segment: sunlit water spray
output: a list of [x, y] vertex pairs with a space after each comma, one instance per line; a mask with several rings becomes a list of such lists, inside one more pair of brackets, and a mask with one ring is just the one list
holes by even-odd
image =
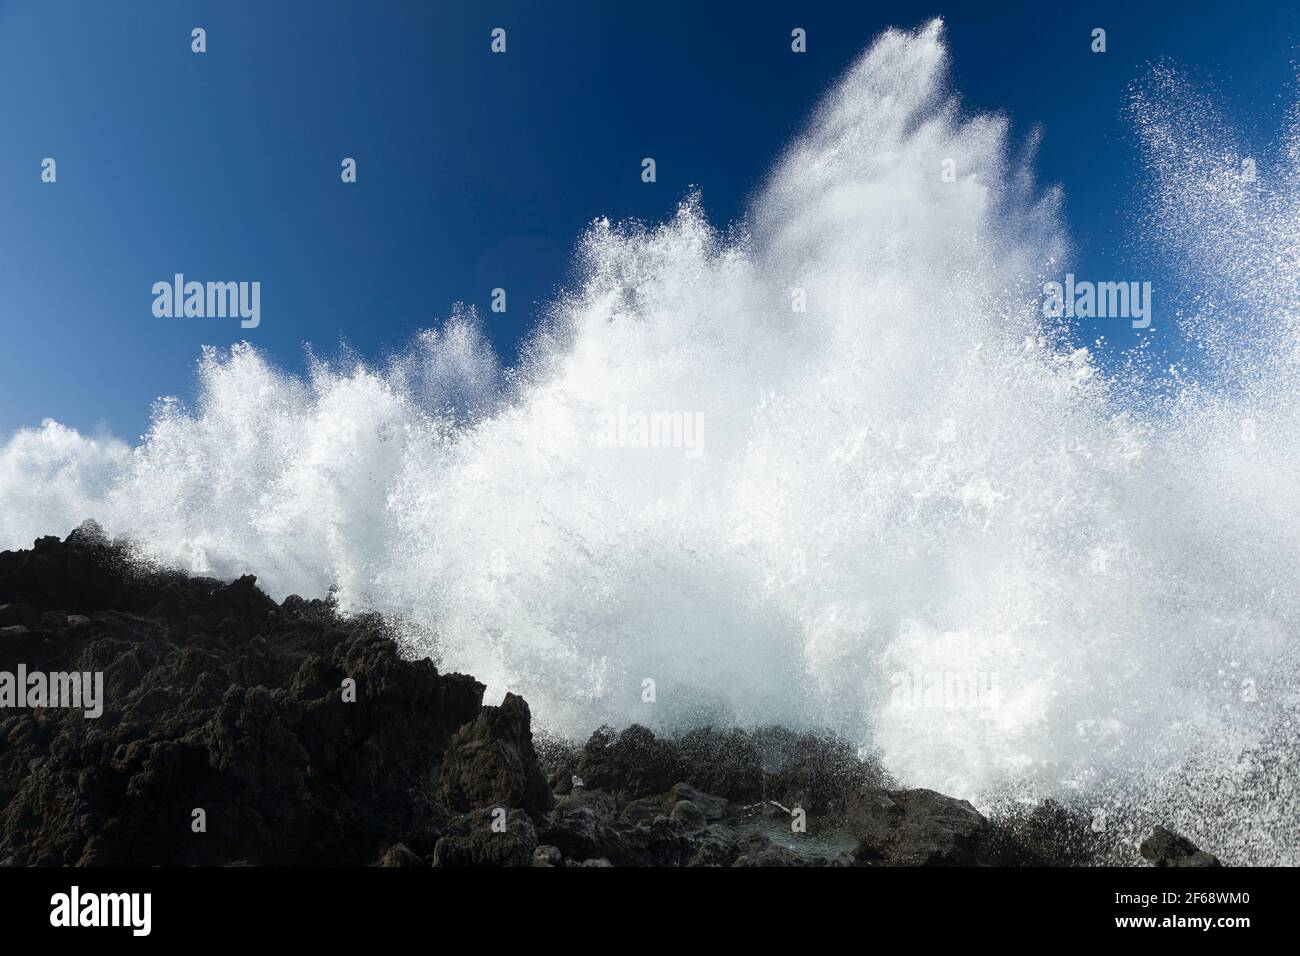
[[[1041, 320], [1041, 283], [1063, 269], [1057, 195], [1034, 187], [1027, 162], [1010, 158], [1004, 119], [962, 117], [945, 89], [946, 53], [937, 22], [914, 34], [886, 32], [832, 91], [755, 199], [744, 229], [712, 230], [694, 196], [658, 228], [595, 223], [580, 245], [583, 281], [558, 303], [513, 375], [499, 369], [473, 313], [458, 313], [387, 367], [315, 361], [305, 380], [284, 374], [249, 346], [203, 356], [196, 407], [162, 403], [140, 447], [85, 437], [54, 423], [14, 435], [0, 457], [0, 544], [15, 548], [93, 517], [154, 560], [221, 577], [251, 572], [276, 596], [337, 591], [345, 609], [377, 608], [399, 619], [409, 648], [487, 682], [490, 697], [522, 692], [543, 728], [580, 737], [602, 722], [670, 728], [706, 723], [831, 727], [879, 753], [900, 780], [980, 800], [1047, 793], [1163, 817], [1234, 861], [1293, 862], [1297, 842], [1296, 747], [1300, 452], [1295, 297], [1297, 218], [1294, 170], [1241, 188], [1235, 158], [1180, 130], [1177, 83], [1163, 75], [1134, 105], [1158, 186], [1156, 223], [1186, 262], [1212, 264], [1218, 281], [1182, 314], [1186, 332], [1211, 349], [1227, 387], [1144, 389], [1103, 375]], [[1253, 330], [1244, 345], [1233, 329], [1238, 316]]]

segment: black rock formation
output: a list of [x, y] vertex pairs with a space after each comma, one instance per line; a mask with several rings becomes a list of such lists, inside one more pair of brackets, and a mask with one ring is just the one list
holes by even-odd
[[971, 866], [998, 862], [992, 853], [993, 832], [988, 820], [969, 803], [929, 790], [882, 790], [858, 793], [849, 801], [848, 820], [850, 828], [860, 842], [854, 854], [859, 861], [896, 866]]
[[448, 813], [427, 797], [448, 744], [459, 727], [479, 716], [483, 686], [468, 676], [440, 674], [430, 662], [403, 660], [379, 618], [338, 619], [326, 604], [290, 598], [279, 607], [257, 589], [252, 576], [230, 583], [138, 568], [93, 528], [85, 525], [64, 542], [45, 537], [30, 551], [0, 553], [0, 671], [103, 672], [103, 716], [88, 720], [81, 711], [43, 707], [0, 710], [0, 861], [45, 865], [369, 863], [400, 840], [417, 853], [429, 853], [448, 821]]
[[1141, 844], [1140, 851], [1143, 857], [1150, 860], [1155, 867], [1221, 867], [1221, 863], [1216, 857], [1198, 848], [1187, 838], [1162, 826], [1157, 825], [1147, 839]]

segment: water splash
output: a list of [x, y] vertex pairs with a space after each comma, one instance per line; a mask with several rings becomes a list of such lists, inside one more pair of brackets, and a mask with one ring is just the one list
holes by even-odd
[[[1297, 821], [1295, 756], [1300, 470], [1294, 281], [1297, 244], [1293, 172], [1245, 190], [1223, 180], [1236, 167], [1168, 110], [1165, 77], [1135, 98], [1135, 115], [1158, 182], [1156, 223], [1189, 264], [1221, 277], [1184, 316], [1186, 333], [1213, 350], [1233, 388], [1178, 386], [1160, 404], [1097, 372], [1087, 351], [1067, 349], [1041, 319], [1039, 288], [1066, 254], [1057, 193], [1034, 187], [1028, 160], [1011, 161], [1004, 119], [962, 116], [946, 90], [943, 30], [937, 21], [914, 33], [886, 32], [840, 82], [758, 192], [743, 229], [713, 230], [694, 196], [660, 227], [595, 223], [579, 245], [583, 281], [557, 304], [516, 370], [500, 370], [473, 311], [459, 311], [387, 367], [315, 360], [305, 379], [284, 374], [248, 345], [202, 357], [196, 407], [163, 401], [141, 446], [85, 438], [54, 423], [15, 435], [0, 455], [0, 544], [16, 547], [94, 516], [153, 560], [223, 577], [252, 571], [274, 595], [338, 593], [346, 608], [377, 608], [400, 619], [410, 648], [528, 699], [543, 727], [580, 735], [602, 723], [829, 726], [876, 750], [903, 781], [980, 799], [1008, 792], [1057, 795], [1157, 812], [1233, 861], [1294, 862]], [[674, 443], [673, 415], [702, 422], [698, 456]], [[1225, 330], [1226, 304], [1259, 327], [1248, 348]], [[604, 427], [617, 414], [659, 432], [655, 442]]]

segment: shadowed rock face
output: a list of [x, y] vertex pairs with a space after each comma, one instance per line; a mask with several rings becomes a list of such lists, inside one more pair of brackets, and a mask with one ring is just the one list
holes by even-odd
[[1150, 861], [1157, 867], [1221, 867], [1221, 863], [1216, 857], [1200, 849], [1185, 837], [1162, 826], [1156, 826], [1149, 837], [1141, 844], [1140, 851], [1143, 857]]
[[[988, 821], [968, 803], [929, 790], [901, 790], [843, 739], [780, 729], [697, 730], [666, 738], [640, 726], [597, 731], [585, 745], [533, 739], [528, 703], [509, 693], [499, 706], [482, 706], [483, 686], [469, 676], [440, 674], [429, 660], [405, 661], [379, 617], [340, 618], [329, 603], [290, 597], [277, 606], [248, 577], [229, 583], [140, 567], [89, 524], [62, 541], [44, 537], [29, 551], [0, 553], [0, 673], [101, 672], [103, 715], [92, 720], [79, 709], [4, 706], [0, 711], [0, 865], [378, 864], [384, 866], [728, 866], [1082, 864], [1098, 862], [1101, 847], [1080, 811], [1045, 802], [1014, 819]], [[1141, 852], [1158, 866], [1218, 865], [1183, 838], [1158, 827]], [[773, 841], [797, 815], [859, 841], [855, 852], [793, 838]]]
[[958, 800], [930, 790], [878, 790], [859, 793], [849, 802], [848, 815], [850, 828], [860, 842], [855, 854], [860, 861], [899, 866], [971, 866], [998, 862], [991, 852], [993, 834], [989, 822], [966, 801]]
[[[449, 816], [425, 795], [456, 729], [479, 715], [483, 686], [468, 676], [440, 674], [429, 661], [403, 661], [378, 618], [339, 620], [326, 603], [290, 598], [278, 607], [247, 576], [231, 584], [135, 568], [91, 527], [82, 527], [64, 542], [42, 538], [32, 551], [0, 553], [0, 671], [103, 671], [104, 713], [88, 720], [80, 711], [46, 708], [0, 711], [0, 861], [41, 864], [367, 863], [400, 839], [417, 852], [430, 853]], [[355, 700], [344, 700], [344, 679], [355, 681]], [[196, 832], [196, 809], [203, 811], [207, 832]]]
[[496, 803], [522, 809], [533, 815], [545, 814], [553, 804], [551, 790], [541, 770], [532, 741], [530, 710], [524, 698], [508, 693], [500, 707], [483, 707], [478, 717], [457, 732], [444, 754], [437, 793], [441, 802], [451, 809], [464, 812]]

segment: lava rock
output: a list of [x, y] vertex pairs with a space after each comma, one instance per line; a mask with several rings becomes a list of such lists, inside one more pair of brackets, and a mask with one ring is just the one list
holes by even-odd
[[600, 855], [617, 842], [617, 835], [602, 823], [595, 812], [590, 806], [562, 800], [551, 813], [546, 826], [541, 829], [540, 838], [543, 843], [557, 847], [565, 857], [580, 859]]
[[103, 676], [103, 714], [88, 720], [79, 709], [29, 708], [0, 711], [0, 856], [36, 865], [367, 864], [401, 841], [417, 855], [431, 851], [451, 816], [427, 797], [444, 751], [457, 730], [480, 713], [483, 686], [468, 676], [440, 674], [430, 661], [404, 661], [383, 621], [372, 615], [343, 619], [321, 602], [303, 602], [310, 615], [270, 601], [248, 576], [230, 584], [142, 566], [91, 526], [84, 526], [63, 542], [45, 537], [30, 551], [0, 552], [0, 599], [6, 618], [30, 622], [35, 628], [0, 639], [0, 670], [100, 672]]
[[1222, 863], [1214, 856], [1198, 848], [1187, 838], [1158, 824], [1140, 847], [1141, 855], [1157, 867], [1221, 867]]
[[635, 724], [616, 734], [605, 726], [594, 733], [584, 748], [576, 773], [587, 788], [606, 791], [630, 798], [661, 794], [678, 779], [680, 764], [673, 748], [647, 728]]
[[816, 865], [815, 861], [801, 857], [790, 850], [777, 845], [770, 845], [762, 848], [752, 850], [738, 856], [731, 865], [735, 867], [801, 867]]
[[493, 805], [502, 805], [520, 808], [539, 818], [548, 812], [554, 803], [550, 787], [540, 767], [532, 742], [530, 710], [524, 698], [508, 693], [500, 707], [484, 706], [476, 719], [458, 730], [444, 753], [437, 791], [438, 798], [449, 808], [462, 811]]
[[669, 791], [664, 802], [670, 810], [678, 803], [685, 801], [697, 807], [707, 821], [715, 822], [723, 819], [728, 814], [729, 804], [725, 797], [704, 793], [685, 783], [677, 783]]
[[678, 770], [675, 780], [687, 782], [707, 793], [720, 795], [731, 802], [751, 802], [761, 797], [764, 785], [764, 767], [759, 745], [751, 732], [739, 729], [722, 731], [711, 728], [695, 728], [669, 741]]
[[1028, 808], [1018, 807], [1005, 808], [994, 815], [990, 822], [994, 832], [992, 842], [993, 854], [1002, 866], [1052, 866], [1057, 867], [1102, 865], [1114, 839], [1093, 829], [1091, 814], [1080, 808], [1066, 806], [1048, 798]]
[[532, 867], [557, 867], [562, 864], [563, 858], [561, 851], [557, 847], [546, 845], [539, 845], [533, 852]]
[[666, 820], [659, 820], [648, 826], [625, 827], [621, 826], [612, 827], [614, 838], [606, 855], [617, 866], [633, 866], [678, 867], [687, 865], [697, 849], [697, 834], [685, 832], [683, 828]]
[[619, 822], [630, 825], [650, 825], [655, 819], [665, 817], [665, 802], [663, 798], [658, 796], [652, 796], [637, 799], [629, 802], [623, 807], [618, 818]]
[[992, 832], [988, 822], [970, 803], [924, 789], [910, 790], [871, 790], [854, 795], [848, 802], [847, 817], [850, 829], [860, 842], [853, 855], [862, 862], [899, 866], [967, 866], [993, 863]]
[[565, 857], [571, 859], [605, 858], [620, 866], [684, 866], [696, 851], [695, 841], [679, 826], [664, 820], [645, 826], [604, 823], [590, 805], [567, 798], [558, 803], [540, 834], [541, 842], [559, 847]]
[[530, 817], [523, 811], [517, 809], [502, 813], [503, 808], [483, 808], [466, 815], [452, 825], [451, 832], [438, 840], [433, 853], [433, 865], [439, 867], [467, 867], [532, 866], [538, 844], [537, 832]]
[[714, 824], [705, 828], [696, 838], [696, 848], [688, 862], [687, 866], [731, 866], [740, 854], [740, 848], [736, 831], [729, 827]]
[[765, 777], [765, 797], [788, 807], [797, 806], [814, 815], [843, 812], [849, 799], [866, 790], [883, 788], [887, 782], [884, 774], [876, 764], [862, 761], [852, 743], [830, 733], [798, 733], [781, 728], [769, 728], [757, 734], [757, 745], [765, 755], [765, 762], [778, 768]]
[[401, 842], [389, 848], [381, 857], [376, 865], [385, 867], [427, 868], [430, 864], [422, 859]]
[[689, 800], [679, 800], [672, 808], [669, 819], [673, 822], [689, 830], [696, 830], [703, 829], [707, 822], [706, 814], [696, 804]]

